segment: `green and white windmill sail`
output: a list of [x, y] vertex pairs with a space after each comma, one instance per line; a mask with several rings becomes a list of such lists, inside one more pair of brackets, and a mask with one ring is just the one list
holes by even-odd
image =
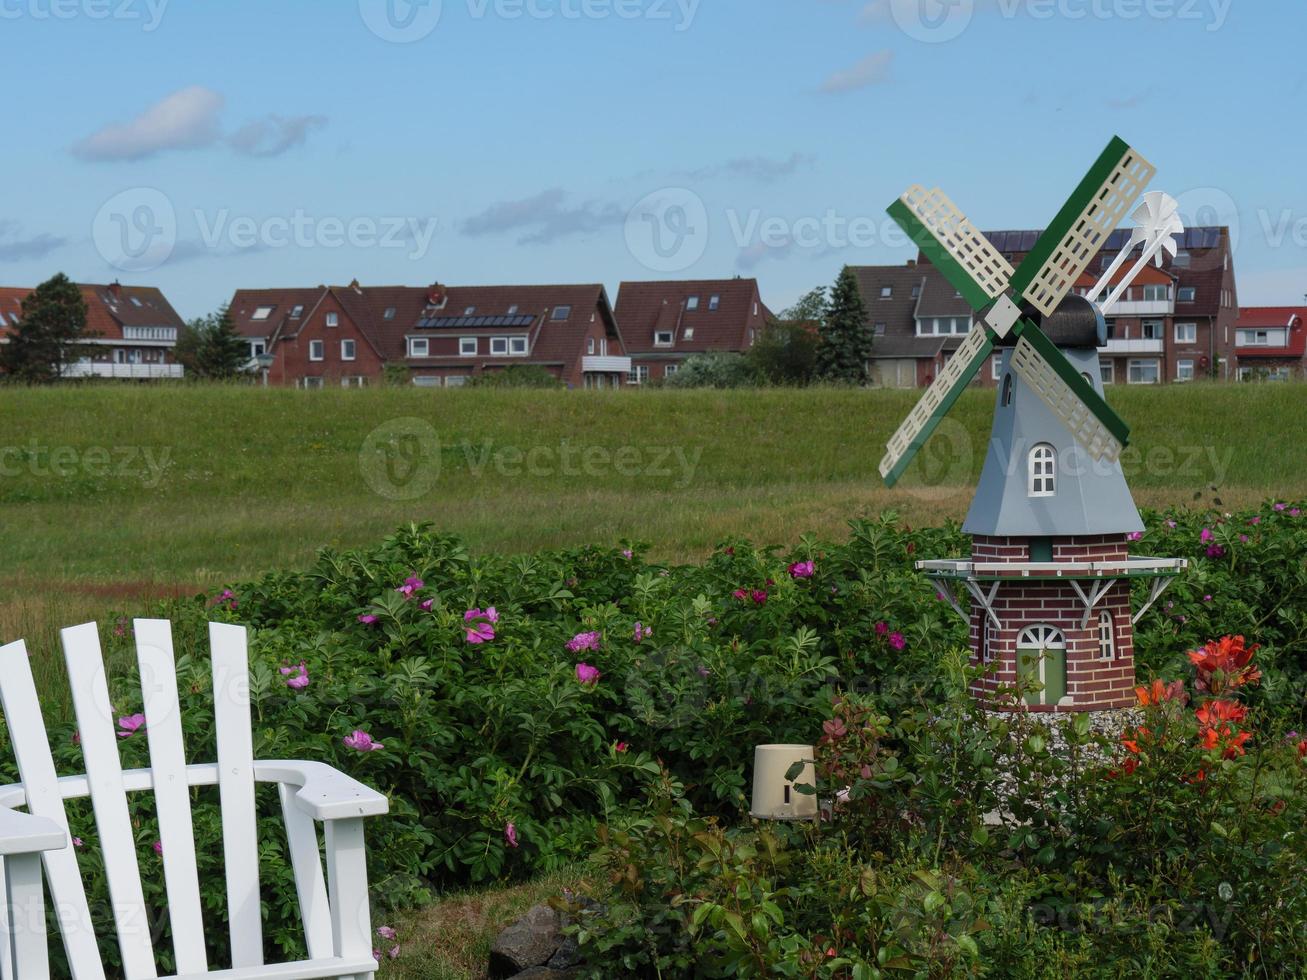
[[1134, 205], [1155, 173], [1155, 167], [1119, 138], [1114, 138], [1016, 270], [941, 191], [914, 186], [888, 209], [891, 216], [977, 313], [979, 321], [889, 442], [879, 470], [888, 485], [895, 485], [919, 450], [993, 352], [996, 339], [1016, 338], [1013, 368], [1075, 436], [1078, 443], [1095, 459], [1116, 461], [1128, 439], [1129, 428], [1024, 311], [1023, 307], [1050, 317]]

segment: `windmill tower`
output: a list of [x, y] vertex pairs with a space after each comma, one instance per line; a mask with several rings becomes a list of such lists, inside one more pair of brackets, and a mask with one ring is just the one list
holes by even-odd
[[[993, 702], [1002, 689], [1017, 691], [1017, 706], [1029, 711], [1074, 712], [1123, 708], [1134, 704], [1133, 626], [1185, 566], [1185, 560], [1129, 556], [1129, 536], [1144, 529], [1119, 463], [1130, 430], [1104, 400], [1097, 349], [1106, 342], [1104, 310], [1110, 310], [1146, 263], [1176, 248], [1172, 236], [1183, 229], [1171, 197], [1149, 193], [1133, 215], [1141, 223], [1098, 284], [1084, 297], [1072, 295], [1073, 287], [1115, 228], [1139, 200], [1156, 169], [1120, 139], [1114, 139], [1016, 270], [941, 192], [914, 186], [888, 209], [891, 215], [977, 313], [975, 327], [889, 442], [879, 471], [891, 487], [978, 371], [997, 350], [1002, 361], [992, 433], [977, 491], [963, 528], [973, 539], [970, 560], [929, 560], [916, 563], [955, 610], [970, 622], [973, 661], [992, 668], [973, 688], [975, 696]], [[1133, 612], [1131, 588], [1135, 578], [1151, 579], [1149, 598]], [[1127, 259], [1140, 244], [1144, 251], [1114, 290], [1098, 304]]]

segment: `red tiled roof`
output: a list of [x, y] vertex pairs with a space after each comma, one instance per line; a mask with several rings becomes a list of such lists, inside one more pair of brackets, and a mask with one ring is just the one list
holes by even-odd
[[[760, 331], [772, 314], [761, 301], [757, 279], [730, 279], [726, 280], [696, 280], [624, 282], [619, 286], [616, 314], [630, 353], [686, 354], [713, 351], [743, 351], [749, 346], [749, 329]], [[673, 346], [654, 346], [655, 334], [661, 331], [673, 332]], [[698, 297], [697, 309], [687, 309], [691, 297]], [[713, 296], [719, 297], [716, 309], [711, 309]]]
[[[444, 302], [437, 312], [430, 309], [429, 298], [434, 286], [363, 286], [355, 285], [300, 289], [238, 290], [230, 305], [237, 330], [250, 337], [293, 336], [326, 296], [331, 295], [384, 360], [429, 366], [439, 358], [420, 360], [406, 358], [406, 337], [419, 331], [418, 322], [426, 316], [456, 317], [472, 309], [475, 316], [503, 316], [516, 307], [516, 313], [536, 319], [531, 328], [530, 362], [571, 364], [582, 355], [586, 332], [596, 316], [603, 318], [608, 335], [618, 340], [620, 350], [622, 339], [604, 287], [600, 284], [503, 286], [443, 286]], [[267, 320], [253, 321], [250, 317], [259, 306], [275, 307]], [[494, 327], [479, 328], [459, 325], [461, 336], [492, 332]], [[570, 310], [565, 318], [554, 320], [553, 311], [569, 306]], [[297, 304], [304, 306], [301, 316], [291, 321], [289, 314]], [[458, 364], [469, 368], [480, 362], [459, 357]], [[485, 363], [503, 366], [502, 357]]]
[[[122, 340], [124, 326], [151, 326], [181, 328], [185, 323], [159, 290], [153, 287], [89, 284], [78, 284], [87, 308], [87, 334], [101, 339]], [[16, 316], [21, 317], [21, 303], [33, 289], [24, 287], [0, 287], [0, 319], [3, 323], [2, 333], [9, 333], [14, 329]]]
[[1289, 327], [1289, 342], [1287, 346], [1275, 347], [1238, 345], [1236, 352], [1239, 358], [1255, 358], [1302, 359], [1307, 352], [1307, 307], [1242, 307], [1239, 312], [1239, 318], [1236, 325], [1236, 329], [1260, 329]]

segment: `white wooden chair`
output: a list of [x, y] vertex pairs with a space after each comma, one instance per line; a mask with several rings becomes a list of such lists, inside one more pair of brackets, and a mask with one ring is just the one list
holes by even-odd
[[[151, 767], [123, 772], [96, 625], [91, 623], [61, 631], [87, 775], [57, 778], [24, 642], [0, 646], [0, 699], [22, 782], [0, 790], [0, 893], [7, 898], [0, 926], [0, 979], [45, 980], [50, 976], [41, 865], [74, 980], [102, 980], [106, 976], [64, 808], [64, 799], [91, 798], [126, 980], [158, 977], [126, 793], [153, 789], [159, 823], [165, 886], [178, 978], [225, 980], [316, 980], [320, 978], [371, 978], [377, 966], [373, 958], [362, 818], [387, 812], [387, 798], [323, 763], [253, 760], [245, 628], [226, 624], [210, 624], [218, 761], [186, 765], [170, 627], [166, 620], [138, 620], [134, 622]], [[264, 965], [255, 812], [255, 782], [277, 783], [309, 959], [277, 965]], [[219, 787], [232, 955], [231, 968], [213, 968], [207, 961], [190, 803], [191, 786]], [[325, 827], [326, 880], [315, 821]]]

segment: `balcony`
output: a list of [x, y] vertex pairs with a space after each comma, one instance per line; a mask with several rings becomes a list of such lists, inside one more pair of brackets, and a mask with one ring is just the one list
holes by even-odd
[[1119, 301], [1107, 311], [1108, 317], [1161, 317], [1174, 315], [1175, 309], [1174, 301], [1169, 299], [1162, 300], [1149, 300]]
[[628, 374], [631, 370], [631, 358], [624, 356], [591, 355], [582, 357], [582, 373], [599, 373], [606, 374], [613, 373]]
[[134, 364], [80, 361], [66, 366], [63, 372], [63, 378], [103, 378], [129, 380], [149, 380], [182, 379], [184, 372], [181, 364]]
[[1160, 339], [1110, 339], [1105, 346], [1099, 348], [1100, 354], [1117, 355], [1161, 355], [1164, 351], [1164, 341]]

